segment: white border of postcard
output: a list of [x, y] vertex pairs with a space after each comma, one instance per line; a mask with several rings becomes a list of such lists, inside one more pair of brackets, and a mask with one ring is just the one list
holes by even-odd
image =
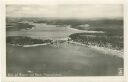
[[[128, 45], [128, 30], [126, 22], [128, 22], [128, 20], [125, 20], [128, 19], [127, 14], [128, 16], [128, 12], [126, 12], [128, 8], [128, 1], [120, 0], [1, 0], [0, 5], [0, 51], [2, 63], [1, 64], [2, 69], [1, 74], [2, 82], [128, 82], [127, 78], [128, 72], [127, 73], [128, 69], [128, 65], [127, 61], [128, 57], [127, 54], [128, 56], [128, 49], [126, 45]], [[6, 77], [6, 45], [5, 47], [6, 43], [5, 36], [6, 36], [5, 25], [5, 10], [6, 12], [5, 5], [7, 4], [44, 4], [48, 5], [61, 4], [124, 4], [124, 21], [125, 19], [124, 23], [124, 54], [125, 52], [124, 59], [124, 76], [91, 76], [85, 77], [87, 76], [83, 77]]]

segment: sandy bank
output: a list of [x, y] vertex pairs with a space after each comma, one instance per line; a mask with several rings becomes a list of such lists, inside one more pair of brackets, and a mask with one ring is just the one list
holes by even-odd
[[33, 47], [46, 45], [51, 44], [49, 43], [45, 43], [43, 44], [39, 44], [27, 45], [23, 45], [23, 47]]
[[89, 46], [78, 42], [69, 41], [69, 43], [77, 44], [78, 45], [87, 46], [91, 48], [99, 51], [106, 54], [106, 55], [110, 55], [117, 56], [121, 58], [123, 58], [124, 55], [122, 54], [124, 54], [123, 51], [124, 50], [115, 50], [103, 47], [101, 47], [90, 45]]

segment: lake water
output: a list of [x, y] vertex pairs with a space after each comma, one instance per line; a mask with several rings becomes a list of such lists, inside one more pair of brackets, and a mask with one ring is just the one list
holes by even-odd
[[118, 75], [120, 67], [121, 68], [123, 68], [123, 59], [118, 57], [107, 55], [96, 50], [83, 46], [72, 44], [62, 44], [59, 48], [54, 46], [49, 45], [34, 47], [29, 47], [25, 48], [21, 47], [16, 47], [7, 45], [7, 73], [13, 73], [11, 74], [19, 73], [26, 74], [30, 74], [29, 71], [32, 73], [42, 74], [39, 76], [55, 76], [56, 73], [58, 77], [59, 76], [113, 76]]
[[14, 31], [9, 31], [7, 32], [7, 36], [26, 36], [38, 39], [45, 39], [60, 40], [64, 40], [69, 38], [67, 37], [71, 34], [75, 33], [79, 33], [84, 32], [88, 33], [92, 32], [90, 33], [100, 32], [98, 31], [89, 31], [79, 30], [71, 28], [70, 27], [69, 25], [65, 26], [62, 26], [58, 27], [55, 25], [48, 25], [44, 23], [38, 23], [40, 24], [36, 23], [30, 23], [35, 26], [31, 29], [29, 30]]

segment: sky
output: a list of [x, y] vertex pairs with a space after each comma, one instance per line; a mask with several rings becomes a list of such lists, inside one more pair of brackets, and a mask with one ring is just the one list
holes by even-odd
[[77, 5], [14, 5], [10, 4], [12, 5], [6, 5], [6, 16], [9, 17], [51, 17], [68, 18], [118, 18], [123, 17], [123, 5], [119, 4], [108, 4], [104, 5], [106, 4], [99, 5], [93, 4]]

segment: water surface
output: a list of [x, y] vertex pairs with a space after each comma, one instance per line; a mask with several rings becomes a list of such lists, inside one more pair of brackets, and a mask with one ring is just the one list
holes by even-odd
[[113, 76], [118, 75], [119, 71], [119, 68], [123, 68], [123, 59], [114, 56], [106, 55], [105, 54], [90, 48], [84, 46], [80, 46], [73, 44], [64, 44], [63, 46], [59, 46], [59, 48], [54, 46], [48, 45], [44, 46], [32, 47], [25, 48], [21, 47], [7, 46], [7, 73], [20, 73], [29, 74], [29, 70], [30, 71], [33, 73], [37, 73], [42, 74], [43, 77], [46, 74], [54, 76], [54, 74], [60, 74], [57, 76]]

